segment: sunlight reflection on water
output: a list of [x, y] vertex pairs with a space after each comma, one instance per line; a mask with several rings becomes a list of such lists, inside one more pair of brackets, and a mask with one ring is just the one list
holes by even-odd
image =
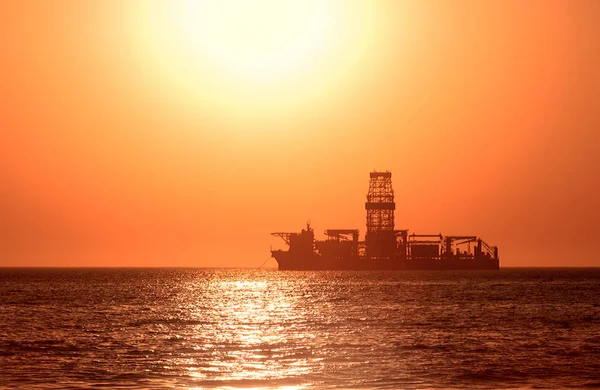
[[[585, 386], [600, 384], [600, 359], [589, 358], [600, 354], [600, 307], [596, 301], [600, 285], [600, 271], [520, 271], [435, 273], [419, 272], [376, 273], [364, 272], [287, 272], [244, 270], [129, 270], [93, 270], [21, 271], [11, 274], [0, 274], [0, 296], [5, 298], [0, 306], [0, 386], [36, 388], [64, 387], [89, 388], [248, 388], [291, 389], [319, 388], [544, 387]], [[48, 384], [48, 377], [59, 385]]]
[[[285, 324], [293, 322], [300, 323], [305, 321], [303, 311], [298, 306], [296, 291], [300, 286], [298, 281], [282, 279], [274, 283], [263, 280], [216, 280], [207, 284], [203, 281], [190, 281], [185, 287], [187, 294], [178, 296], [179, 307], [190, 314], [193, 319], [199, 323], [196, 327], [197, 332], [191, 336], [206, 350], [211, 350], [215, 360], [202, 364], [204, 357], [189, 361], [175, 360], [173, 367], [183, 364], [188, 367], [189, 376], [199, 379], [209, 379], [217, 373], [222, 374], [227, 373], [227, 380], [240, 381], [264, 381], [288, 378], [307, 374], [311, 372], [310, 355], [305, 359], [284, 359], [291, 351], [284, 346], [292, 339], [307, 341], [317, 336], [306, 331], [296, 332]], [[303, 386], [284, 386], [276, 388], [289, 389], [299, 389]]]

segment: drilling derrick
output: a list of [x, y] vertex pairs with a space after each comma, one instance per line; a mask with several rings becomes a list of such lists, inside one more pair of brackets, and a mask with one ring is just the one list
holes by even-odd
[[391, 179], [391, 172], [371, 172], [369, 187], [365, 208], [367, 212], [367, 231], [365, 240], [367, 256], [373, 258], [390, 257], [394, 256], [396, 248], [396, 241], [394, 229], [394, 211], [395, 209], [394, 196]]

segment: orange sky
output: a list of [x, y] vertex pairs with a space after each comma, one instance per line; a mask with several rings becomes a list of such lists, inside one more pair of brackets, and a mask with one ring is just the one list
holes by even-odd
[[[600, 156], [600, 2], [593, 0], [563, 1], [340, 1], [332, 10], [318, 53], [271, 78], [235, 75], [222, 64], [206, 65], [201, 53], [192, 59], [193, 45], [177, 34], [176, 23], [159, 20], [166, 11], [154, 1], [6, 1], [0, 4], [0, 266], [260, 266], [269, 256], [269, 246], [279, 244], [268, 235], [272, 231], [297, 231], [310, 218], [318, 233], [327, 228], [359, 228], [364, 234], [364, 203], [370, 170], [392, 170], [397, 203], [396, 226], [419, 232], [478, 235], [500, 247], [501, 266], [600, 266], [597, 241], [600, 236]], [[219, 48], [219, 37], [205, 41]]]

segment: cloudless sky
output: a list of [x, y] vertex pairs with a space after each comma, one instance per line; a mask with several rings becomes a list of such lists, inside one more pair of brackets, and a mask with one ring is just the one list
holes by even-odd
[[[281, 244], [268, 234], [273, 231], [299, 231], [309, 218], [318, 233], [327, 228], [365, 228], [364, 204], [370, 170], [392, 170], [396, 199], [396, 227], [424, 233], [473, 234], [500, 248], [501, 266], [599, 266], [600, 208], [600, 0], [559, 1], [336, 1], [312, 8], [275, 11], [259, 0], [250, 12], [232, 1], [208, 30], [206, 15], [185, 1], [4, 1], [0, 2], [0, 266], [259, 266], [270, 257], [269, 248]], [[251, 62], [266, 57], [268, 64]]]

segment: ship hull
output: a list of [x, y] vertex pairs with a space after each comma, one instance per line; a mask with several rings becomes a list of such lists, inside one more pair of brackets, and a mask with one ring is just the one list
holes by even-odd
[[272, 251], [272, 255], [277, 261], [279, 266], [279, 270], [499, 270], [499, 260], [491, 258], [426, 258], [410, 259], [398, 257], [384, 258], [368, 258], [363, 256], [351, 257], [329, 257], [323, 256], [317, 253], [299, 254], [290, 253], [289, 251]]

